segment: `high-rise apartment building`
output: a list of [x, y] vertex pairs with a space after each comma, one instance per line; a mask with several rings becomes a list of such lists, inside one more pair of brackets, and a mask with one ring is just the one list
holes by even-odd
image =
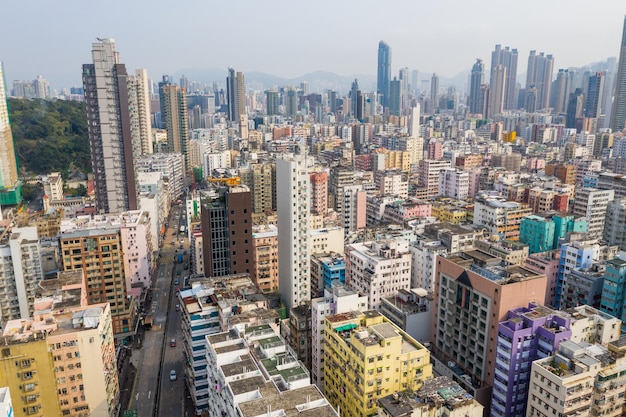
[[310, 174], [311, 192], [311, 212], [317, 214], [326, 215], [328, 208], [328, 173], [322, 171], [320, 172], [315, 172]]
[[203, 249], [205, 277], [220, 277], [233, 274], [248, 273], [252, 270], [252, 212], [251, 194], [249, 188], [243, 184], [234, 186], [224, 186], [210, 192], [201, 197], [201, 219], [203, 235]]
[[279, 286], [281, 297], [287, 308], [290, 309], [310, 299], [311, 291], [310, 285], [309, 232], [310, 196], [310, 179], [307, 164], [305, 149], [296, 145], [294, 153], [277, 155], [276, 164], [276, 185], [279, 239], [278, 245], [279, 261]]
[[526, 415], [531, 416], [551, 415], [574, 416], [617, 416], [621, 414], [624, 403], [623, 393], [626, 386], [626, 379], [619, 377], [626, 368], [623, 340], [611, 342], [606, 347], [596, 343], [566, 341], [561, 343], [557, 352], [552, 355], [533, 362], [530, 372], [531, 377], [528, 387], [529, 394]]
[[[509, 311], [506, 321], [500, 322], [498, 326], [498, 341], [496, 353], [496, 362], [490, 416], [497, 417], [513, 417], [525, 415], [526, 405], [529, 393], [528, 388], [530, 377], [530, 369], [533, 361], [554, 354], [561, 342], [570, 339], [572, 333], [570, 329], [570, 318], [565, 315], [538, 304], [533, 303], [527, 307], [522, 307]], [[517, 378], [510, 378], [516, 374]]]
[[600, 305], [600, 310], [610, 315], [619, 319], [624, 323], [626, 316], [626, 261], [616, 258], [608, 261], [607, 260]]
[[624, 22], [622, 37], [620, 45], [620, 51], [616, 77], [615, 88], [610, 125], [610, 128], [615, 132], [621, 132], [626, 126], [626, 16]]
[[134, 77], [129, 77], [129, 99], [131, 118], [131, 131], [133, 138], [133, 146], [140, 146], [139, 154], [151, 154], [153, 151], [152, 124], [150, 92], [150, 81], [146, 69], [136, 69]]
[[552, 98], [551, 105], [554, 113], [565, 113], [568, 104], [569, 96], [572, 91], [573, 81], [573, 73], [567, 69], [559, 69], [557, 73], [556, 79], [552, 88]]
[[526, 306], [531, 302], [544, 300], [546, 288], [546, 277], [517, 265], [513, 265], [499, 258], [478, 250], [472, 250], [450, 255], [446, 258], [437, 257], [434, 298], [435, 302], [434, 310], [438, 312], [433, 327], [433, 347], [431, 351], [440, 361], [453, 362], [453, 368], [459, 368], [470, 377], [467, 387], [480, 403], [488, 408], [490, 402], [491, 386], [494, 382], [498, 333], [498, 323], [507, 319], [508, 310]]
[[21, 183], [18, 183], [17, 158], [8, 113], [8, 107], [6, 89], [4, 80], [3, 65], [0, 61], [0, 159], [0, 204], [18, 204], [21, 200]]
[[250, 276], [253, 282], [257, 285], [259, 289], [265, 293], [270, 293], [275, 292], [279, 289], [278, 268], [278, 231], [276, 226], [272, 225], [254, 225], [252, 228], [252, 267]]
[[585, 217], [587, 221], [587, 232], [591, 238], [599, 238], [603, 235], [605, 223], [607, 207], [610, 201], [614, 200], [614, 190], [599, 190], [599, 189], [583, 187], [576, 190], [573, 209], [573, 215], [580, 217]]
[[[500, 106], [494, 106], [494, 97], [499, 97], [502, 93], [502, 106], [503, 110], [516, 109], [516, 86], [518, 57], [518, 53], [517, 49], [510, 49], [508, 46], [502, 49], [501, 45], [496, 45], [495, 49], [492, 53], [491, 64], [490, 89], [498, 91], [500, 93], [491, 96], [491, 100], [492, 110], [489, 114], [496, 114]], [[499, 65], [503, 66], [500, 69]]]
[[331, 287], [324, 288], [324, 297], [314, 298], [311, 303], [311, 352], [312, 363], [311, 372], [311, 382], [315, 384], [324, 392], [324, 358], [325, 346], [324, 319], [326, 316], [343, 313], [350, 311], [365, 311], [367, 308], [367, 297], [362, 296], [351, 290], [346, 289], [342, 284], [335, 282]]
[[481, 114], [483, 110], [483, 106], [481, 88], [484, 82], [484, 64], [481, 59], [477, 59], [475, 63], [472, 68], [470, 78], [470, 91], [468, 101], [469, 112], [472, 114]]
[[377, 94], [381, 97], [380, 101], [383, 107], [388, 107], [389, 92], [391, 76], [391, 47], [383, 41], [380, 41], [378, 48], [378, 59], [377, 82]]
[[430, 87], [431, 89], [430, 94], [431, 108], [433, 114], [435, 111], [439, 106], [439, 76], [435, 73], [432, 74]]
[[546, 55], [542, 52], [537, 56], [536, 51], [531, 50], [529, 55], [526, 79], [526, 90], [529, 91], [529, 88], [536, 88], [536, 104], [535, 108], [538, 110], [548, 108], [550, 103], [550, 94], [552, 83], [553, 65], [554, 61], [552, 55]]
[[[439, 194], [439, 180], [440, 172], [447, 170], [451, 167], [451, 162], [447, 160], [424, 159], [419, 161], [419, 167], [418, 186], [426, 189], [426, 196], [429, 197], [435, 196]], [[434, 142], [433, 145], [436, 144], [442, 145], [438, 142]], [[437, 156], [434, 153], [433, 156]]]
[[499, 64], [492, 68], [489, 89], [489, 99], [488, 116], [491, 117], [500, 114], [504, 111], [504, 107], [506, 96], [505, 94], [506, 90], [506, 66]]
[[229, 74], [227, 78], [227, 89], [228, 111], [229, 120], [232, 122], [239, 122], [240, 116], [246, 114], [245, 86], [244, 75], [242, 72], [236, 72], [232, 67], [228, 69]]
[[181, 89], [177, 84], [170, 82], [169, 76], [164, 75], [162, 82], [159, 83], [159, 89], [161, 112], [161, 118], [167, 134], [167, 149], [168, 153], [179, 153], [183, 155], [184, 159], [184, 173], [190, 169], [188, 157], [189, 139], [187, 105], [186, 94], [185, 90]]
[[62, 416], [57, 391], [56, 375], [54, 371], [55, 365], [47, 339], [48, 333], [39, 331], [27, 333], [19, 332], [6, 332], [0, 338], [0, 386], [9, 388], [12, 395], [13, 410], [8, 416], [25, 417]]
[[603, 234], [603, 239], [610, 245], [618, 245], [622, 250], [626, 250], [626, 198], [619, 198], [611, 201], [607, 204]]
[[324, 320], [324, 335], [326, 342], [324, 354], [324, 389], [329, 402], [336, 408], [341, 409], [341, 415], [352, 417], [371, 417], [377, 414], [377, 399], [401, 391], [419, 389], [425, 381], [432, 377], [432, 366], [430, 362], [430, 351], [375, 310], [368, 310], [363, 312], [353, 311], [326, 316]]
[[135, 299], [129, 296], [125, 275], [123, 245], [119, 226], [99, 224], [101, 225], [66, 231], [62, 233], [59, 242], [64, 272], [82, 268], [85, 276], [84, 280], [87, 291], [87, 304], [99, 304], [109, 302], [111, 309], [113, 331], [116, 335], [131, 334], [135, 331], [136, 319]]
[[268, 213], [276, 210], [276, 192], [275, 188], [276, 178], [276, 170], [274, 162], [259, 162], [241, 168], [240, 171], [241, 182], [250, 188], [252, 195], [252, 207], [254, 213]]
[[273, 90], [265, 90], [266, 100], [266, 113], [268, 116], [279, 115], [279, 101], [278, 92]]
[[351, 288], [368, 297], [368, 309], [379, 309], [382, 298], [394, 296], [401, 290], [410, 290], [412, 257], [407, 241], [400, 239], [383, 240], [348, 244], [346, 248], [346, 282]]
[[0, 243], [0, 269], [2, 273], [0, 277], [0, 322], [21, 318], [26, 319], [32, 316], [34, 312], [34, 305], [35, 293], [40, 282], [44, 277], [41, 250], [36, 227], [27, 227], [23, 228], [13, 228], [6, 241]]
[[129, 93], [128, 85], [129, 81], [125, 65], [120, 62], [119, 53], [115, 51], [114, 39], [101, 39], [92, 45], [93, 64], [84, 64], [82, 75], [87, 114], [92, 166], [95, 185], [96, 206], [99, 211], [105, 213], [118, 213], [129, 210], [136, 210], [138, 205], [138, 196], [135, 174], [133, 150], [140, 147], [133, 146]]
[[604, 88], [605, 74], [602, 72], [597, 72], [589, 77], [584, 98], [583, 116], [590, 118], [597, 118], [603, 113], [602, 102], [604, 95]]

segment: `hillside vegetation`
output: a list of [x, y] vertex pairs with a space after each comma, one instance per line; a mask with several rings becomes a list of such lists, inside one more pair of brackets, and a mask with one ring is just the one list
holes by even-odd
[[85, 104], [81, 102], [58, 100], [53, 101], [43, 100], [9, 99], [9, 114], [20, 170], [20, 175], [44, 174], [57, 171], [66, 174], [69, 169], [78, 170], [84, 173], [91, 171], [89, 143], [88, 138]]

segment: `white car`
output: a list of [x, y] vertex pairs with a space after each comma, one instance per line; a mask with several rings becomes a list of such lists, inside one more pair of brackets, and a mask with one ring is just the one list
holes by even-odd
[[177, 378], [176, 372], [175, 370], [171, 370], [170, 373], [170, 381], [175, 381]]

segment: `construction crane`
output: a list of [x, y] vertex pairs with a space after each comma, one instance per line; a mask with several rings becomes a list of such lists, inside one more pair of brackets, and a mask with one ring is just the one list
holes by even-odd
[[223, 184], [230, 187], [240, 185], [241, 182], [241, 178], [237, 176], [233, 177], [223, 178], [216, 178], [212, 177], [208, 178], [208, 181], [212, 183]]

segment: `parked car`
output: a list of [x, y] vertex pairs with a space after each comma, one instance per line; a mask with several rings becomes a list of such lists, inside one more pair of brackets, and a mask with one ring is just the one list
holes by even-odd
[[173, 337], [170, 341], [170, 347], [176, 347], [176, 339], [174, 338]]
[[175, 381], [177, 378], [176, 372], [175, 370], [171, 370], [170, 373], [170, 381]]
[[179, 284], [179, 279], [177, 278], [174, 280], [174, 284], [177, 285]]

